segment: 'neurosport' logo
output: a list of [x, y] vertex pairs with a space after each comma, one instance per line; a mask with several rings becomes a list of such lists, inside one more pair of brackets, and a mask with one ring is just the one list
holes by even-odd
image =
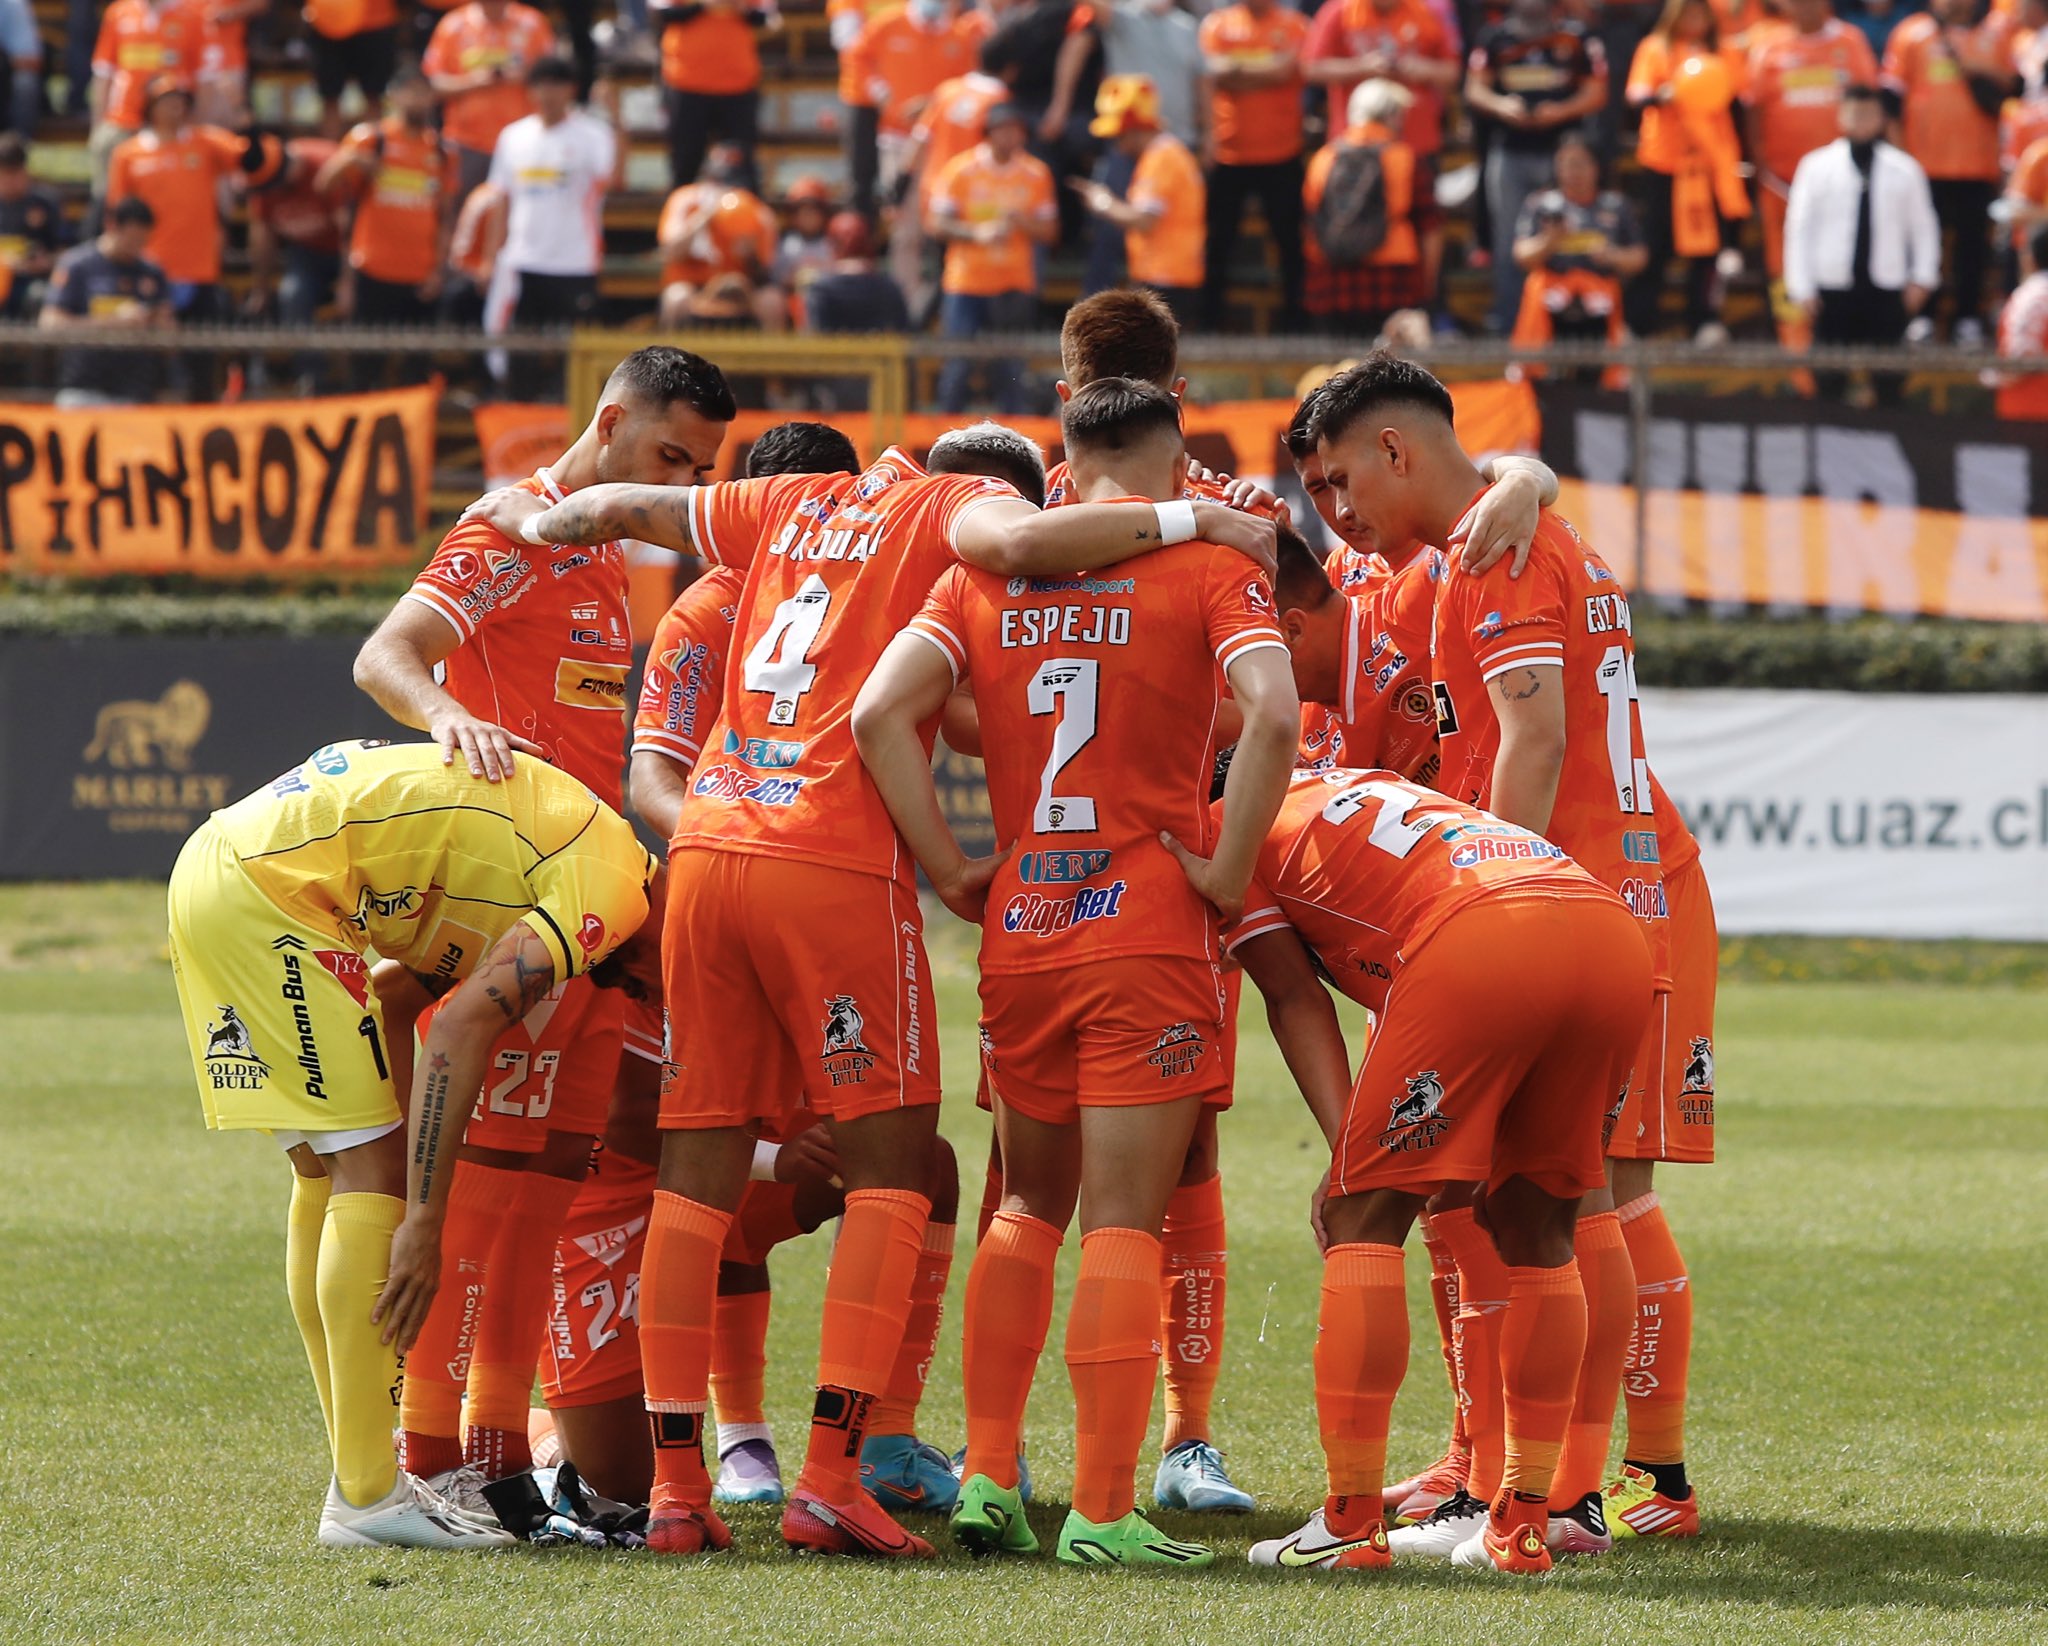
[[1023, 893], [1011, 899], [1003, 913], [1003, 929], [1008, 933], [1032, 937], [1054, 936], [1085, 922], [1118, 918], [1121, 914], [1120, 901], [1127, 883], [1120, 879], [1103, 888], [1080, 887], [1070, 897], [1048, 898], [1035, 893]]

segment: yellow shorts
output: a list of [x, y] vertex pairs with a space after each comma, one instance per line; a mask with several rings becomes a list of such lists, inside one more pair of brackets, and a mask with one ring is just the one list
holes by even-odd
[[334, 929], [322, 930], [282, 911], [250, 881], [229, 844], [208, 821], [181, 850], [169, 883], [170, 955], [208, 1127], [304, 1133], [350, 1132], [386, 1127], [401, 1116], [388, 1065], [384, 1031], [363, 956], [345, 946]]

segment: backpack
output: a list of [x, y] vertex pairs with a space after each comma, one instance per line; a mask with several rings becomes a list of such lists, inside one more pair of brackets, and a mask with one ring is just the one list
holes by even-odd
[[1312, 221], [1312, 229], [1327, 261], [1339, 266], [1360, 264], [1384, 244], [1388, 228], [1387, 200], [1380, 145], [1340, 143]]

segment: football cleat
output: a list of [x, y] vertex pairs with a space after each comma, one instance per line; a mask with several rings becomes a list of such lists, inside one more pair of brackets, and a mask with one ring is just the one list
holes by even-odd
[[1461, 1568], [1487, 1569], [1508, 1573], [1538, 1575], [1550, 1572], [1553, 1565], [1543, 1526], [1533, 1521], [1521, 1522], [1509, 1528], [1505, 1536], [1497, 1533], [1488, 1516], [1477, 1531], [1453, 1552], [1450, 1563]]
[[484, 1484], [480, 1493], [495, 1515], [499, 1524], [514, 1536], [539, 1548], [573, 1544], [596, 1548], [607, 1547], [609, 1540], [605, 1533], [553, 1508], [543, 1495], [533, 1471], [527, 1469]]
[[1614, 1541], [1604, 1518], [1601, 1493], [1593, 1492], [1586, 1495], [1564, 1513], [1549, 1513], [1546, 1538], [1549, 1548], [1557, 1555], [1600, 1555], [1612, 1551]]
[[1061, 1532], [1056, 1553], [1061, 1562], [1085, 1566], [1140, 1566], [1191, 1569], [1208, 1567], [1215, 1561], [1214, 1551], [1206, 1546], [1168, 1538], [1133, 1509], [1117, 1522], [1097, 1524], [1070, 1510]]
[[1701, 1533], [1697, 1489], [1681, 1500], [1668, 1497], [1657, 1490], [1653, 1477], [1647, 1471], [1624, 1465], [1622, 1476], [1604, 1490], [1603, 1512], [1613, 1539], [1650, 1538], [1692, 1538]]
[[1390, 1527], [1423, 1521], [1444, 1501], [1462, 1489], [1469, 1472], [1471, 1456], [1469, 1448], [1453, 1444], [1440, 1459], [1413, 1477], [1385, 1488], [1382, 1494], [1383, 1512]]
[[1256, 1542], [1247, 1553], [1251, 1565], [1292, 1570], [1379, 1570], [1391, 1565], [1386, 1529], [1378, 1520], [1354, 1536], [1336, 1536], [1328, 1531], [1323, 1508], [1318, 1508], [1304, 1526], [1286, 1538]]
[[583, 1481], [572, 1462], [565, 1461], [555, 1467], [535, 1469], [535, 1480], [552, 1510], [603, 1534], [611, 1545], [635, 1550], [645, 1546], [648, 1509], [616, 1502], [594, 1491]]
[[886, 1510], [896, 1514], [910, 1509], [949, 1514], [958, 1498], [960, 1486], [945, 1453], [911, 1435], [876, 1435], [865, 1438], [861, 1449], [860, 1471], [862, 1488]]
[[961, 1547], [976, 1555], [999, 1553], [1029, 1554], [1038, 1552], [1040, 1545], [1025, 1517], [1021, 1490], [997, 1486], [988, 1476], [976, 1474], [960, 1484], [950, 1523], [951, 1534]]
[[930, 1542], [907, 1532], [863, 1492], [847, 1503], [829, 1503], [800, 1484], [791, 1494], [782, 1519], [782, 1537], [796, 1553], [887, 1558], [931, 1558], [935, 1552]]
[[500, 1526], [481, 1522], [437, 1494], [426, 1482], [400, 1469], [392, 1491], [376, 1503], [362, 1507], [351, 1506], [341, 1495], [338, 1481], [331, 1481], [320, 1519], [317, 1540], [323, 1548], [345, 1548], [391, 1546], [451, 1550], [494, 1549], [513, 1546], [517, 1540]]
[[[1033, 1485], [1025, 1448], [1020, 1444], [1017, 1454], [1016, 1463], [1018, 1484], [1017, 1489], [1023, 1504], [1030, 1505], [1033, 1500]], [[964, 1447], [952, 1455], [950, 1462], [951, 1471], [957, 1481], [963, 1478], [966, 1452]]]
[[1154, 1482], [1154, 1499], [1158, 1507], [1196, 1513], [1250, 1513], [1256, 1506], [1256, 1499], [1230, 1481], [1220, 1452], [1205, 1440], [1186, 1440], [1169, 1450], [1159, 1463]]
[[1487, 1507], [1461, 1488], [1448, 1497], [1421, 1523], [1392, 1530], [1388, 1539], [1391, 1552], [1396, 1555], [1448, 1560], [1458, 1547], [1470, 1538], [1487, 1517]]
[[771, 1442], [763, 1439], [742, 1440], [720, 1454], [718, 1474], [712, 1495], [713, 1502], [719, 1504], [783, 1504], [785, 1496], [777, 1455]]
[[645, 1548], [656, 1554], [685, 1556], [717, 1553], [731, 1548], [732, 1538], [729, 1528], [712, 1509], [689, 1504], [670, 1488], [656, 1484], [645, 1530]]

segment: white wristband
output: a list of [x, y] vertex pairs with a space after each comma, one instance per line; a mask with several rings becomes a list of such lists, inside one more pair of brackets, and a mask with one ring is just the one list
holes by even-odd
[[775, 1164], [781, 1145], [765, 1140], [756, 1141], [749, 1177], [752, 1181], [775, 1182]]
[[540, 547], [552, 546], [549, 539], [538, 534], [534, 529], [541, 514], [537, 513], [521, 521], [519, 529], [520, 535], [527, 543]]
[[1196, 519], [1194, 505], [1185, 499], [1155, 504], [1155, 510], [1162, 543], [1168, 546], [1190, 540], [1197, 535]]

